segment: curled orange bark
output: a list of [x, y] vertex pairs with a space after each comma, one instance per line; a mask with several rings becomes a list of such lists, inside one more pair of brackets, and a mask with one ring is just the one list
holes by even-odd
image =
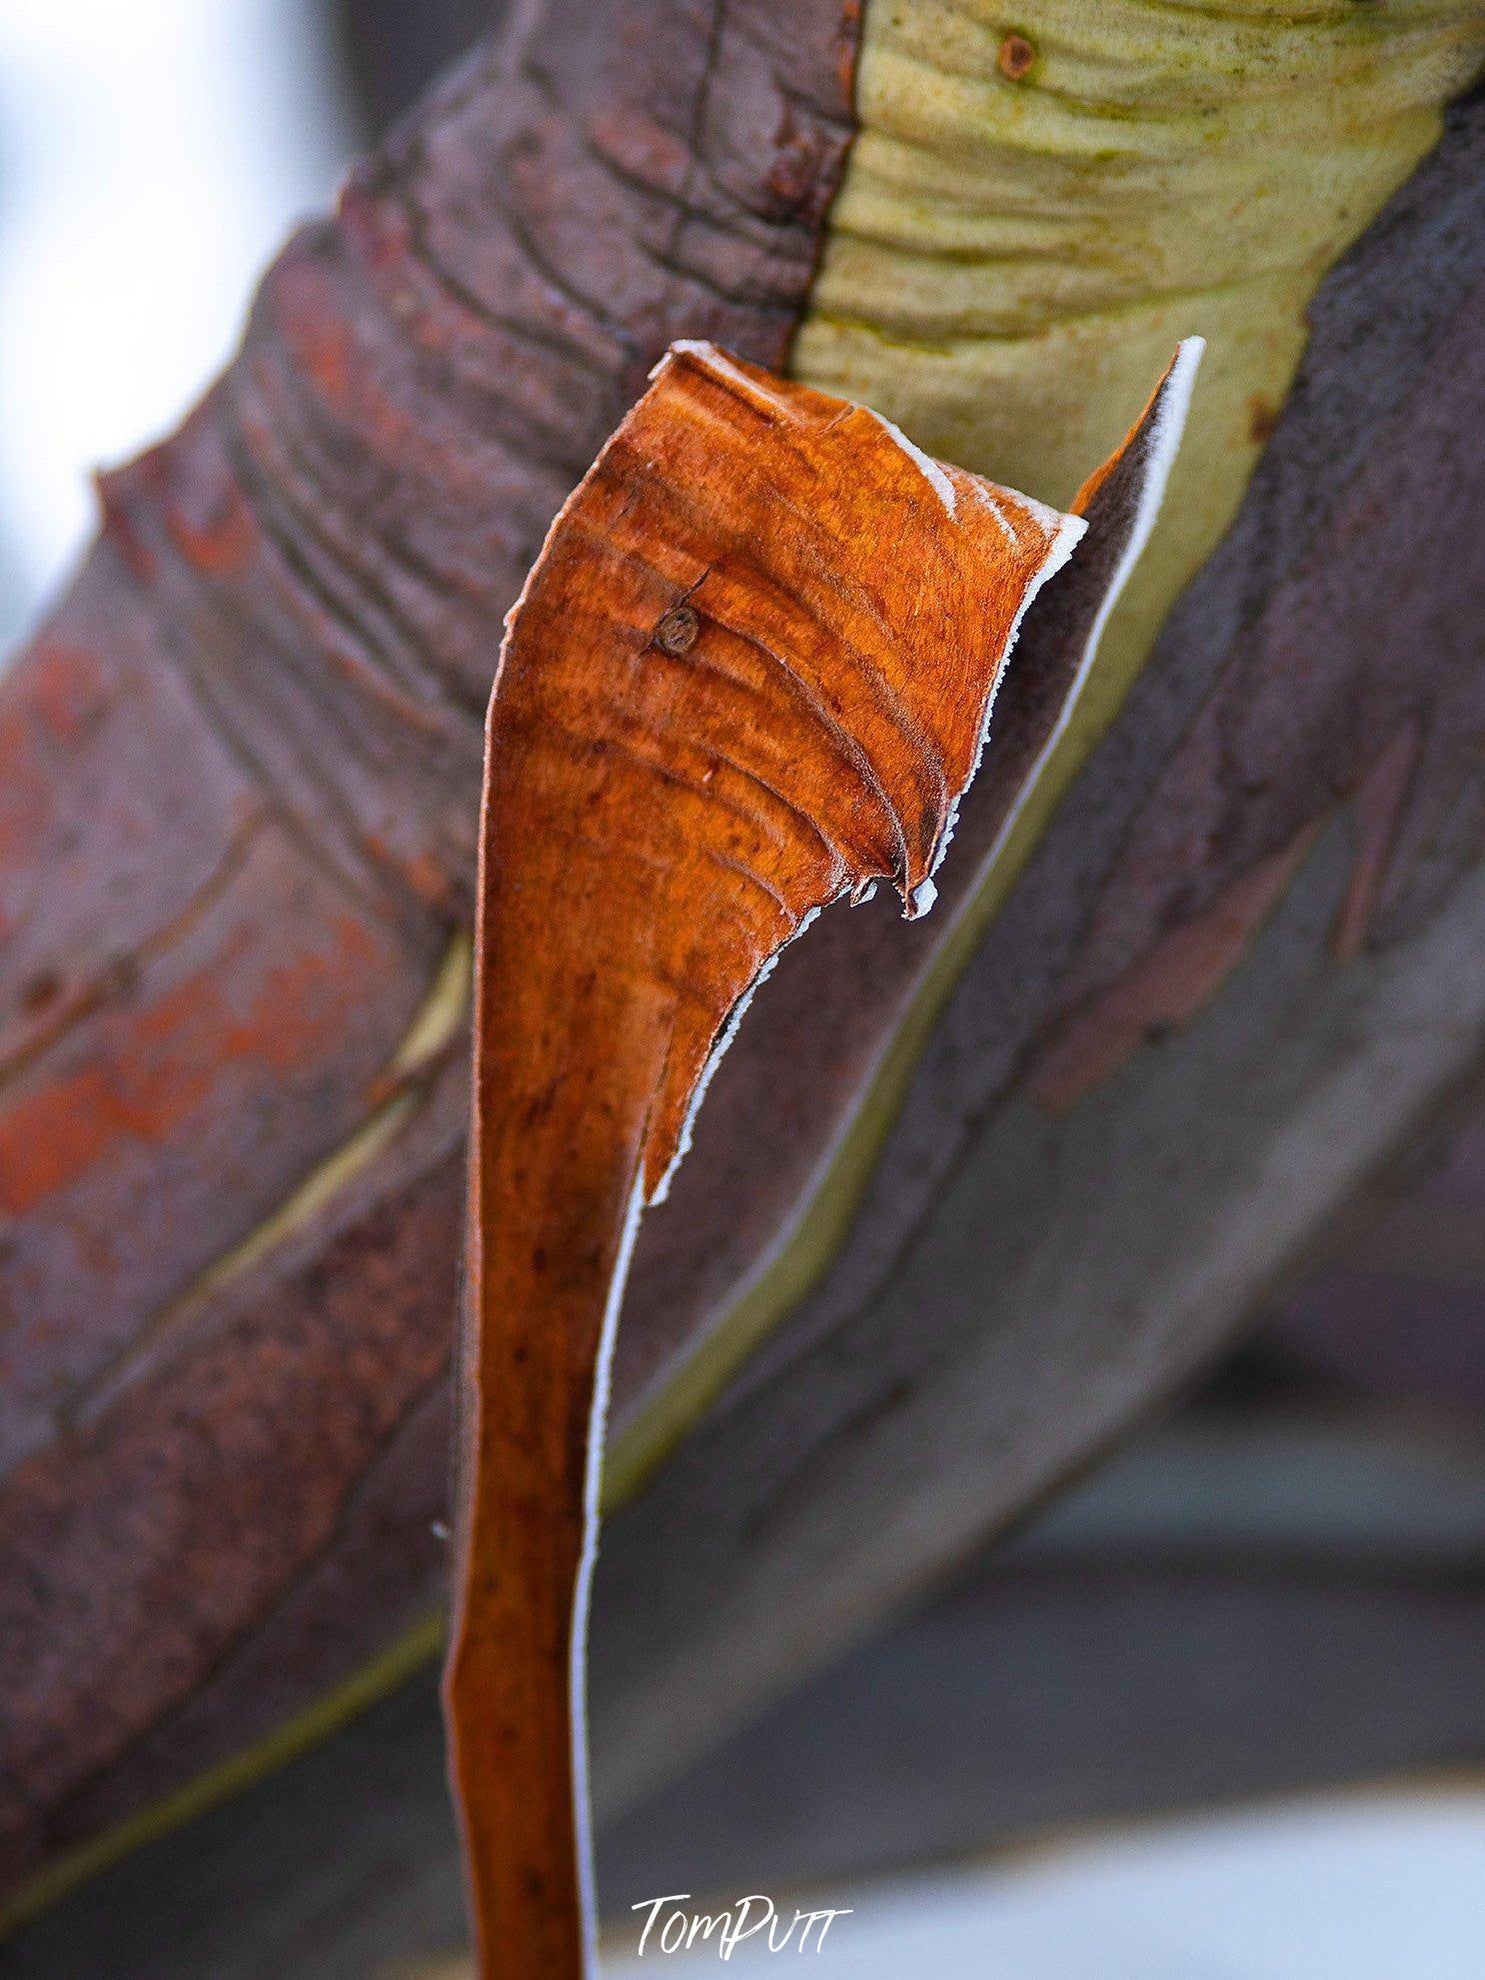
[[[662, 1198], [712, 1069], [764, 974], [825, 906], [890, 882], [913, 920], [935, 903], [936, 875], [985, 744], [992, 700], [1025, 611], [1089, 525], [928, 456], [872, 411], [772, 377], [705, 344], [676, 345], [556, 521], [511, 618], [490, 709], [481, 844], [475, 1033], [476, 1072], [461, 1430], [457, 1603], [445, 1685], [453, 1779], [460, 1804], [481, 1973], [497, 1980], [591, 1972], [595, 1935], [583, 1717], [584, 1648], [608, 1374], [628, 1258], [642, 1208]], [[1007, 778], [976, 832], [1001, 825], [1076, 685], [1105, 600], [1139, 544], [1166, 403], [1159, 395], [1124, 451], [1084, 492], [1102, 512], [1085, 583], [1048, 622], [1036, 692], [1013, 708]]]

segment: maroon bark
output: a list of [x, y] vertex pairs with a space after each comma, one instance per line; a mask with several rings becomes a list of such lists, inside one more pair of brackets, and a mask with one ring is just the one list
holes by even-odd
[[6, 1332], [0, 1535], [0, 1883], [14, 1885], [67, 1846], [255, 1737], [360, 1661], [434, 1596], [444, 1564], [427, 1519], [445, 1478], [443, 1402], [461, 1195], [462, 1071], [445, 1059], [404, 1081], [414, 1124], [308, 1228], [215, 1295], [193, 1285], [400, 1089], [388, 1066], [470, 904], [483, 710], [505, 613], [555, 511], [673, 336], [705, 336], [778, 366], [804, 302], [848, 137], [857, 0], [718, 6], [551, 0], [518, 35], [472, 61], [347, 184], [336, 218], [298, 234], [263, 283], [240, 356], [177, 436], [102, 482], [104, 529], [76, 584], [6, 682], [0, 702], [0, 1204]]

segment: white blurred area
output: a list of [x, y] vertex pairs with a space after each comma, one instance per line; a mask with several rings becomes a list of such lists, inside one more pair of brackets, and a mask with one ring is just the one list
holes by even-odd
[[1478, 1980], [1485, 1971], [1485, 1792], [1437, 1791], [1349, 1798], [1162, 1827], [994, 1868], [777, 1901], [787, 1925], [795, 1905], [855, 1908], [830, 1926], [819, 1952], [770, 1954], [745, 1940], [724, 1968], [713, 1942], [690, 1953], [620, 1957], [603, 1962], [610, 1980], [700, 1980], [717, 1971], [811, 1970], [830, 1980], [1222, 1980]]
[[92, 532], [91, 469], [126, 457], [171, 427], [232, 351], [257, 273], [295, 219], [326, 204], [349, 146], [346, 118], [316, 10], [304, 0], [0, 0], [0, 634], [9, 646]]

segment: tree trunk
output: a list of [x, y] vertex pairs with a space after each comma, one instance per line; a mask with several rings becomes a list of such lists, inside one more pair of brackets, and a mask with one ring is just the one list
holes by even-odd
[[[555, 511], [672, 337], [708, 337], [763, 363], [838, 374], [863, 361], [839, 327], [873, 198], [865, 178], [848, 235], [826, 224], [846, 163], [861, 20], [854, 0], [739, 0], [704, 21], [677, 0], [526, 5], [498, 51], [470, 62], [350, 180], [336, 219], [300, 233], [264, 281], [240, 357], [175, 438], [103, 481], [100, 542], [0, 692], [0, 1208], [8, 1330], [0, 1497], [0, 1879], [15, 1888], [315, 1706], [380, 1652], [382, 1682], [420, 1647], [444, 1577], [448, 1369], [463, 1179], [465, 1004], [481, 717], [505, 613]], [[1367, 1172], [1478, 1065], [1484, 928], [1475, 813], [1483, 154], [1480, 116], [1472, 111], [1325, 291], [1307, 366], [1234, 534], [1190, 596], [982, 944], [915, 1078], [844, 1255], [614, 1533], [600, 1608], [600, 1783], [627, 1794], [891, 1606], [1192, 1366]], [[670, 1238], [637, 1267], [620, 1393], [642, 1402], [760, 1269], [786, 1205], [689, 1307], [681, 1201]], [[1027, 445], [1068, 428], [1058, 396], [1085, 394], [1089, 428], [1117, 435], [1137, 410], [1079, 345], [1051, 340], [1025, 392]], [[1220, 464], [1233, 500], [1272, 415], [1237, 392], [1247, 355], [1214, 399], [1248, 436]], [[1399, 173], [1429, 141], [1447, 63], [1403, 102]], [[1379, 179], [1306, 257], [1309, 282], [1388, 189]], [[1174, 585], [1226, 518], [1220, 502], [1161, 568]], [[727, 1202], [725, 1161], [697, 1146], [688, 1186]], [[1203, 309], [1152, 303], [1163, 354]], [[1276, 371], [1281, 391], [1301, 332], [1291, 296]], [[858, 156], [874, 172], [901, 140], [875, 127]], [[1125, 690], [1120, 673], [1089, 718], [1083, 753]], [[823, 244], [832, 309], [811, 314]], [[770, 1319], [811, 1275], [770, 1290]]]

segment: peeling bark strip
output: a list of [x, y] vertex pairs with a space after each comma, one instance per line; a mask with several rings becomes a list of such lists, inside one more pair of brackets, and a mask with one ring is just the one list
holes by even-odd
[[[1085, 522], [929, 458], [874, 412], [772, 378], [705, 345], [679, 345], [558, 520], [512, 619], [490, 715], [477, 969], [476, 1090], [458, 1589], [445, 1698], [486, 1975], [577, 1974], [593, 1955], [584, 1719], [586, 1617], [609, 1373], [628, 1263], [642, 1208], [664, 1196], [711, 1074], [761, 979], [825, 906], [890, 879], [914, 922], [945, 893], [935, 945], [841, 914], [798, 950], [791, 997], [766, 1001], [772, 1022], [749, 1023], [734, 1058], [755, 1091], [798, 1092], [799, 1187], [859, 1096], [859, 1086], [803, 1081], [801, 1071], [842, 1027], [865, 1084], [1066, 720], [1108, 613], [1147, 534], [1179, 433], [1198, 350], [1182, 350], [1118, 454], [1084, 487]], [[1081, 538], [1078, 556], [1027, 627], [972, 805], [959, 809], [987, 742], [991, 701], [1027, 606]], [[826, 931], [862, 929], [853, 970]], [[934, 880], [957, 827], [955, 860]]]
[[879, 417], [696, 345], [678, 345], [557, 521], [512, 619], [490, 712], [479, 909], [469, 1324], [465, 1349], [459, 1597], [446, 1683], [453, 1767], [463, 1811], [482, 1972], [499, 1980], [596, 1972], [583, 1720], [584, 1649], [608, 1374], [628, 1257], [642, 1206], [662, 1196], [711, 1064], [772, 960], [829, 904], [890, 880], [911, 920], [933, 905], [936, 873], [983, 745], [993, 693], [1024, 609], [1083, 532], [1079, 521], [928, 458]]

